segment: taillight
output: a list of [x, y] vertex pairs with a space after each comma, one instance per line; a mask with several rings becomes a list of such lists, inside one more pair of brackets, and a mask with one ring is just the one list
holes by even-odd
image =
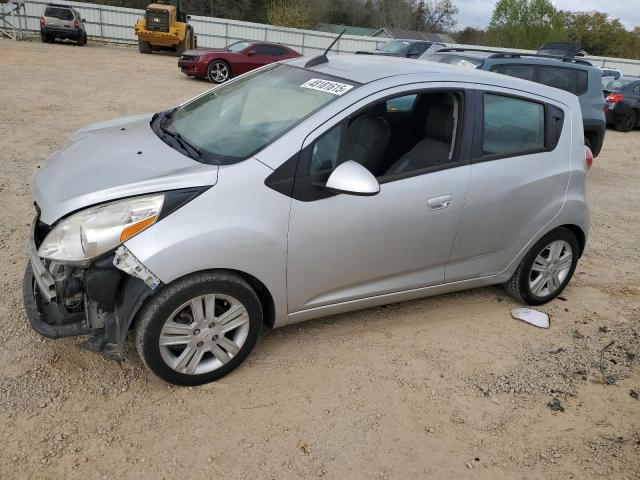
[[588, 146], [585, 146], [585, 164], [588, 171], [592, 168], [593, 160], [593, 154], [591, 150]]
[[45, 25], [45, 21], [44, 17], [41, 16], [39, 20], [39, 22], [41, 26]]
[[616, 93], [610, 93], [606, 98], [606, 102], [609, 103], [617, 103], [621, 102], [624, 98], [622, 94]]
[[75, 29], [79, 28], [80, 24], [79, 26], [79, 22], [76, 18], [76, 20], [74, 20], [74, 25], [73, 23], [74, 28], [77, 28]]

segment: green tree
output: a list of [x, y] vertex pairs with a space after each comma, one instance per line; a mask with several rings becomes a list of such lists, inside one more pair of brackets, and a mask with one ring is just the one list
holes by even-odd
[[561, 12], [557, 11], [548, 0], [499, 0], [493, 12], [488, 31], [493, 43], [498, 46], [528, 49], [536, 49], [542, 44], [547, 42], [564, 40], [566, 36], [564, 29], [564, 18]]
[[268, 23], [275, 25], [295, 28], [306, 29], [310, 28], [312, 25], [309, 6], [305, 0], [272, 0], [267, 4], [266, 11], [266, 15]]
[[611, 18], [604, 12], [564, 12], [567, 35], [570, 40], [581, 44], [588, 53], [593, 55], [635, 58], [640, 58], [640, 27], [632, 31], [627, 31], [618, 19]]

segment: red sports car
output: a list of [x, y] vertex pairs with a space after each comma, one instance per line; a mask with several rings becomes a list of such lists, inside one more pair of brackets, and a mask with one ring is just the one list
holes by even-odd
[[220, 84], [233, 77], [270, 63], [291, 58], [300, 57], [299, 53], [284, 45], [276, 43], [262, 42], [239, 41], [221, 49], [197, 49], [184, 52], [177, 64], [182, 72], [189, 76], [208, 79], [212, 83]]

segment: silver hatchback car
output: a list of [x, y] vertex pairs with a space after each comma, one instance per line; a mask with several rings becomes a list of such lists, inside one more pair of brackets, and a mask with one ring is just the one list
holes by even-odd
[[559, 294], [570, 280], [586, 243], [590, 216], [585, 197], [586, 176], [591, 160], [583, 142], [581, 111], [577, 97], [560, 90], [506, 76], [445, 65], [385, 57], [340, 55], [329, 59], [299, 59], [266, 66], [213, 89], [170, 111], [103, 122], [80, 130], [34, 175], [31, 186], [37, 213], [30, 236], [30, 261], [24, 278], [24, 299], [29, 321], [37, 332], [51, 338], [88, 334], [88, 347], [112, 359], [122, 361], [125, 339], [132, 330], [139, 356], [153, 373], [173, 384], [194, 385], [214, 381], [237, 367], [251, 351], [262, 326], [275, 327], [342, 312], [481, 286], [501, 284], [517, 299], [529, 305], [544, 304]]

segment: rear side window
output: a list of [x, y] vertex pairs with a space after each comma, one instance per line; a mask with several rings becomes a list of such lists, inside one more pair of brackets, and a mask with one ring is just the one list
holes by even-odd
[[546, 85], [564, 90], [575, 94], [580, 95], [586, 92], [588, 88], [588, 76], [587, 71], [579, 69], [564, 68], [560, 67], [540, 66], [540, 73], [539, 82]]
[[47, 7], [43, 16], [56, 18], [62, 20], [73, 20], [74, 18], [73, 14], [71, 10], [66, 8], [52, 7]]
[[493, 94], [484, 94], [483, 141], [482, 145], [483, 155], [513, 155], [545, 150], [545, 109], [543, 104], [516, 98]]
[[504, 64], [502, 65], [495, 65], [491, 67], [491, 71], [502, 74], [527, 80], [531, 81], [535, 81], [536, 77], [536, 70], [535, 66], [531, 65], [514, 65]]

